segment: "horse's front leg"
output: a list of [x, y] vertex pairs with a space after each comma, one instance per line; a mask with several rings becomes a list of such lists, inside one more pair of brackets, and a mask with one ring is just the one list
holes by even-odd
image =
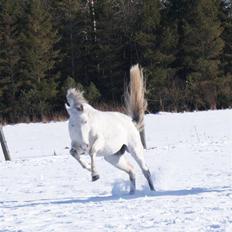
[[91, 167], [92, 181], [95, 181], [99, 179], [100, 177], [98, 173], [97, 172], [95, 162], [97, 152], [100, 148], [102, 144], [100, 139], [96, 139], [94, 143], [91, 148], [89, 153], [91, 158]]
[[84, 169], [86, 169], [91, 172], [91, 168], [89, 164], [83, 160], [81, 158], [80, 152], [78, 152], [78, 150], [74, 148], [71, 148], [70, 153], [80, 164]]
[[96, 170], [95, 160], [96, 156], [96, 153], [92, 153], [91, 155], [90, 153], [91, 159], [91, 169], [92, 181], [95, 181], [99, 179], [100, 177]]

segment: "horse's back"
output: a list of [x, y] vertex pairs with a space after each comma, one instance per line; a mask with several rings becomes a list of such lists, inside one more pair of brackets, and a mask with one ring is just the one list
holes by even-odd
[[112, 132], [114, 131], [118, 133], [128, 132], [129, 129], [132, 130], [136, 129], [133, 123], [131, 118], [126, 115], [122, 113], [116, 112], [100, 112], [100, 114], [98, 114], [98, 122], [101, 127], [106, 129], [106, 131]]
[[101, 136], [101, 137], [104, 141], [104, 148], [103, 153], [115, 153], [119, 151], [123, 145], [130, 146], [136, 145], [137, 144], [141, 142], [140, 140], [139, 133], [136, 128], [130, 117], [124, 114], [117, 112], [106, 112], [98, 111], [95, 115], [93, 125], [96, 136], [97, 135]]

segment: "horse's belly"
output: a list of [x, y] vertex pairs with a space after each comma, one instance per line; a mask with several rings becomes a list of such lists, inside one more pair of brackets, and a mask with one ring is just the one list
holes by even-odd
[[121, 148], [123, 144], [117, 144], [113, 145], [106, 145], [101, 149], [97, 152], [97, 156], [103, 156], [112, 155], [118, 152]]

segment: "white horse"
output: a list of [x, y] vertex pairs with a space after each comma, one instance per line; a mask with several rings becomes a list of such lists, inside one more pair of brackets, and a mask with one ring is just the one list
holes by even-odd
[[[135, 174], [133, 166], [128, 161], [123, 154], [126, 151], [130, 153], [137, 162], [149, 184], [150, 189], [154, 191], [154, 188], [150, 172], [144, 160], [144, 152], [143, 145], [141, 141], [139, 131], [136, 126], [143, 132], [143, 119], [140, 118], [144, 113], [144, 107], [146, 107], [144, 96], [144, 92], [142, 72], [137, 65], [131, 68], [130, 73], [130, 82], [135, 83], [134, 87], [130, 84], [130, 93], [127, 91], [126, 104], [132, 117], [132, 118], [124, 114], [117, 112], [105, 112], [97, 110], [90, 105], [83, 96], [83, 93], [77, 89], [69, 89], [67, 92], [67, 100], [69, 105], [65, 104], [65, 106], [70, 117], [69, 120], [69, 130], [71, 141], [71, 147], [70, 154], [80, 163], [82, 167], [90, 171], [92, 176], [92, 181], [96, 181], [99, 177], [95, 164], [95, 160], [96, 156], [104, 156], [104, 159], [116, 167], [128, 173], [130, 181], [130, 193], [134, 193], [136, 188], [135, 185]], [[86, 153], [90, 155], [91, 161], [91, 165], [90, 165], [82, 159], [82, 155], [86, 154]]]

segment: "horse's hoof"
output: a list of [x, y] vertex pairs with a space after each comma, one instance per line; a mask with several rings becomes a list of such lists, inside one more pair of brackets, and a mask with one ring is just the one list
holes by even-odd
[[99, 179], [101, 177], [98, 175], [94, 175], [93, 177], [92, 175], [92, 180], [93, 182]]

